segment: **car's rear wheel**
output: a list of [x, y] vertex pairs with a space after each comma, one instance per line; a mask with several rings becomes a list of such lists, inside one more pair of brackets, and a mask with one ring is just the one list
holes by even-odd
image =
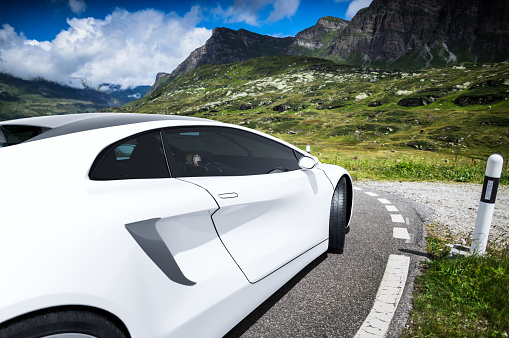
[[348, 215], [347, 210], [348, 202], [347, 179], [344, 175], [339, 181], [334, 192], [331, 204], [329, 226], [329, 251], [337, 253], [342, 253], [344, 248], [345, 239], [347, 231]]
[[91, 311], [83, 310], [73, 310], [62, 309], [56, 310], [40, 311], [12, 320], [0, 325], [0, 338], [99, 338], [127, 338], [126, 334], [110, 319]]

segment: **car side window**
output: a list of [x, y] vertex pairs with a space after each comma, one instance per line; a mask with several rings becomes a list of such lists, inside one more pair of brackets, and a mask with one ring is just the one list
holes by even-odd
[[219, 176], [236, 176], [265, 174], [299, 169], [297, 156], [292, 149], [280, 143], [254, 133], [238, 129], [221, 127], [183, 127], [179, 128], [169, 128], [163, 131], [165, 146], [173, 177]]
[[166, 178], [170, 177], [162, 143], [160, 130], [135, 136], [115, 143], [103, 150], [97, 157], [93, 164], [89, 175], [92, 180], [112, 180], [135, 179]]

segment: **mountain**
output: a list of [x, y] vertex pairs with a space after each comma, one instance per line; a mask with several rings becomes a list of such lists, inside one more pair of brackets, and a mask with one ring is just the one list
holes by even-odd
[[122, 112], [182, 115], [207, 118], [245, 126], [269, 133], [299, 146], [312, 145], [314, 151], [335, 156], [338, 146], [344, 149], [350, 147], [369, 149], [382, 152], [393, 149], [415, 149], [482, 158], [496, 152], [509, 157], [509, 62], [494, 64], [463, 63], [453, 66], [414, 71], [394, 71], [339, 65], [329, 60], [302, 56], [272, 56], [221, 65], [204, 65], [186, 73], [162, 86], [151, 95], [112, 110]]
[[211, 37], [204, 45], [196, 50], [170, 74], [160, 73], [147, 95], [151, 94], [162, 85], [191, 70], [205, 64], [216, 65], [242, 61], [262, 56], [283, 55], [299, 55], [326, 58], [337, 63], [363, 67], [372, 67], [405, 70], [423, 69], [428, 67], [443, 66], [464, 62], [497, 62], [509, 60], [509, 0], [373, 0], [370, 6], [359, 11], [351, 22], [330, 16], [319, 19], [316, 25], [302, 31], [293, 38], [289, 37], [281, 39], [260, 35], [244, 30], [235, 31], [225, 28], [216, 28]]
[[0, 120], [5, 120], [32, 116], [75, 113], [89, 112], [120, 105], [119, 101], [107, 93], [91, 89], [78, 89], [65, 86], [52, 82], [40, 79], [29, 81], [20, 79], [6, 74], [0, 73]]
[[0, 120], [19, 118], [33, 116], [90, 112], [122, 105], [133, 101], [139, 99], [145, 95], [150, 86], [139, 86], [132, 88], [122, 89], [120, 85], [110, 84], [102, 84], [96, 89], [88, 87], [83, 89], [79, 89], [66, 86], [53, 82], [42, 79], [25, 80], [11, 76], [6, 74], [0, 73]]
[[122, 89], [121, 85], [115, 84], [111, 84], [103, 83], [98, 88], [99, 91], [104, 92], [112, 96], [120, 104], [118, 105], [123, 105], [129, 102], [139, 99], [145, 95], [151, 86], [143, 86], [129, 87], [126, 89]]
[[237, 31], [226, 28], [215, 28], [211, 36], [204, 45], [193, 51], [188, 58], [181, 63], [178, 67], [169, 74], [165, 73], [159, 73], [153, 86], [147, 93], [148, 96], [155, 91], [160, 85], [204, 64], [223, 64], [243, 61], [254, 58], [264, 56], [285, 55], [289, 47], [294, 41], [294, 37], [278, 38], [258, 34], [242, 29]]
[[509, 0], [374, 0], [369, 7], [359, 11], [346, 28], [339, 33], [330, 43], [325, 58], [363, 66], [406, 69], [420, 69], [432, 66], [443, 66], [461, 62], [498, 62], [507, 60], [509, 56]]

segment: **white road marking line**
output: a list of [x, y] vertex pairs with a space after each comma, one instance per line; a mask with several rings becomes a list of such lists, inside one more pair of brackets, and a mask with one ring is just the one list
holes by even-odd
[[383, 198], [381, 198], [377, 200], [383, 204], [390, 204], [392, 203], [388, 200]]
[[394, 238], [401, 239], [410, 240], [410, 236], [407, 229], [406, 228], [396, 227], [394, 228], [393, 229], [393, 236]]
[[390, 214], [392, 221], [392, 222], [397, 223], [405, 223], [405, 221], [402, 215], [398, 214]]
[[393, 205], [385, 205], [385, 206], [387, 210], [387, 211], [392, 212], [398, 212], [399, 210]]
[[365, 192], [365, 194], [366, 194], [373, 197], [378, 196], [380, 196], [378, 194], [371, 192]]
[[370, 313], [355, 336], [355, 338], [374, 337], [384, 337], [387, 332], [402, 295], [407, 278], [410, 261], [410, 257], [401, 255], [395, 255], [391, 254], [389, 258], [383, 278], [378, 290], [374, 305]]
[[362, 188], [354, 186], [354, 188], [353, 186], [354, 190], [364, 190]]

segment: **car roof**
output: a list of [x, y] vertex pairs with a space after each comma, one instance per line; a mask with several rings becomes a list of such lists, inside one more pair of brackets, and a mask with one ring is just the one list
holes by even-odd
[[45, 129], [50, 129], [41, 134], [26, 141], [29, 142], [83, 131], [130, 124], [165, 120], [174, 121], [193, 121], [198, 122], [208, 121], [205, 119], [182, 116], [151, 114], [119, 113], [83, 113], [81, 114], [57, 115], [35, 117], [4, 121], [0, 121], [0, 126], [26, 126], [41, 127]]

